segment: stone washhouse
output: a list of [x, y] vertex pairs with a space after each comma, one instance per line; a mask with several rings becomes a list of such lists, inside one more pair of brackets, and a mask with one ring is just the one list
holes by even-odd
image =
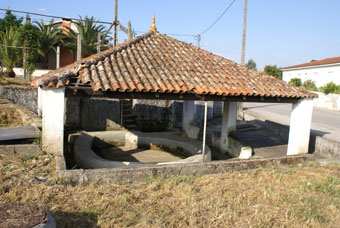
[[149, 32], [105, 51], [95, 54], [64, 67], [52, 71], [32, 81], [31, 86], [38, 88], [38, 106], [39, 112], [42, 116], [42, 141], [43, 149], [47, 152], [62, 157], [64, 152], [64, 119], [65, 97], [89, 97], [131, 99], [183, 100], [183, 110], [182, 129], [184, 133], [190, 134], [190, 124], [195, 116], [195, 101], [216, 101], [223, 102], [223, 115], [220, 145], [220, 150], [225, 153], [228, 148], [228, 136], [236, 130], [237, 110], [237, 102], [255, 102], [292, 103], [292, 108], [287, 155], [295, 155], [308, 153], [309, 139], [313, 105], [312, 100], [318, 95], [293, 86], [266, 74], [248, 68], [199, 48], [157, 32], [153, 22]]

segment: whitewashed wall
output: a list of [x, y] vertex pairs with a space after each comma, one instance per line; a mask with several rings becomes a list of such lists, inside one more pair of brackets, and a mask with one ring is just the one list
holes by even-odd
[[307, 80], [309, 79], [315, 81], [317, 87], [323, 86], [329, 82], [333, 81], [336, 84], [340, 84], [340, 64], [327, 64], [329, 65], [318, 66], [306, 67], [287, 69], [283, 69], [283, 80], [288, 82], [293, 78], [300, 78], [302, 82], [302, 83]]
[[[40, 69], [36, 69], [32, 74], [32, 78], [39, 77], [43, 75], [44, 74], [48, 73], [51, 70]], [[18, 77], [23, 77], [24, 73], [24, 72], [23, 68], [14, 68], [13, 70], [15, 73], [17, 78]]]
[[314, 107], [322, 108], [334, 111], [336, 111], [340, 112], [340, 94], [326, 94], [319, 92], [313, 92], [318, 94], [318, 98], [314, 99], [313, 103]]

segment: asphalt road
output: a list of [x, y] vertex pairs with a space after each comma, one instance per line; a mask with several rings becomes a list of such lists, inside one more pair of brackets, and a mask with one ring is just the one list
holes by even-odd
[[[313, 108], [312, 125], [311, 127], [314, 133], [315, 133], [326, 138], [340, 142], [340, 112], [336, 112], [318, 108]], [[254, 114], [261, 119], [265, 119], [280, 123], [282, 124], [289, 125], [290, 121], [290, 115], [292, 104], [264, 103], [254, 103], [247, 102], [243, 103], [244, 111], [250, 114]]]

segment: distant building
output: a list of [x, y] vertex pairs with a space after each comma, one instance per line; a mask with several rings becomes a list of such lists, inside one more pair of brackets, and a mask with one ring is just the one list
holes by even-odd
[[[62, 67], [70, 64], [74, 62], [75, 61], [75, 57], [72, 52], [69, 49], [62, 47], [60, 49], [60, 67]], [[60, 26], [65, 34], [66, 33], [68, 32], [68, 29], [65, 28], [67, 27], [75, 31], [77, 31], [77, 29], [73, 21], [69, 18], [65, 17], [64, 19], [53, 21], [52, 24], [54, 26]], [[54, 51], [50, 51], [48, 55], [48, 69], [56, 69], [56, 54]]]
[[293, 78], [300, 78], [302, 82], [303, 82], [309, 79], [314, 81], [317, 87], [323, 86], [329, 82], [333, 82], [336, 84], [340, 84], [340, 57], [334, 57], [332, 58], [328, 58], [320, 60], [313, 60], [307, 63], [291, 66], [280, 68], [283, 72], [283, 80], [289, 82]]

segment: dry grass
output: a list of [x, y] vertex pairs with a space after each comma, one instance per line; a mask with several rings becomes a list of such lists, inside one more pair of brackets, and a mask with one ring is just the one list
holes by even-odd
[[14, 78], [4, 77], [4, 79], [3, 77], [1, 81], [0, 79], [0, 86], [12, 86], [16, 87], [14, 86], [26, 87], [30, 87], [30, 81], [20, 78]]
[[22, 121], [21, 114], [19, 114], [15, 107], [12, 107], [8, 105], [0, 105], [0, 127], [9, 127], [22, 126], [27, 125]]
[[56, 178], [54, 168], [55, 164], [54, 160], [46, 155], [31, 158], [16, 156], [0, 156], [0, 202], [29, 202], [44, 206], [51, 211], [57, 222], [59, 227], [338, 227], [340, 219], [340, 165], [333, 165], [321, 167], [316, 165], [289, 167], [279, 167], [271, 169], [261, 169], [239, 172], [232, 172], [216, 175], [208, 175], [200, 177], [181, 177], [175, 176], [170, 178], [148, 179], [145, 183], [139, 184], [124, 183], [116, 184], [94, 184], [76, 185], [64, 184]]

